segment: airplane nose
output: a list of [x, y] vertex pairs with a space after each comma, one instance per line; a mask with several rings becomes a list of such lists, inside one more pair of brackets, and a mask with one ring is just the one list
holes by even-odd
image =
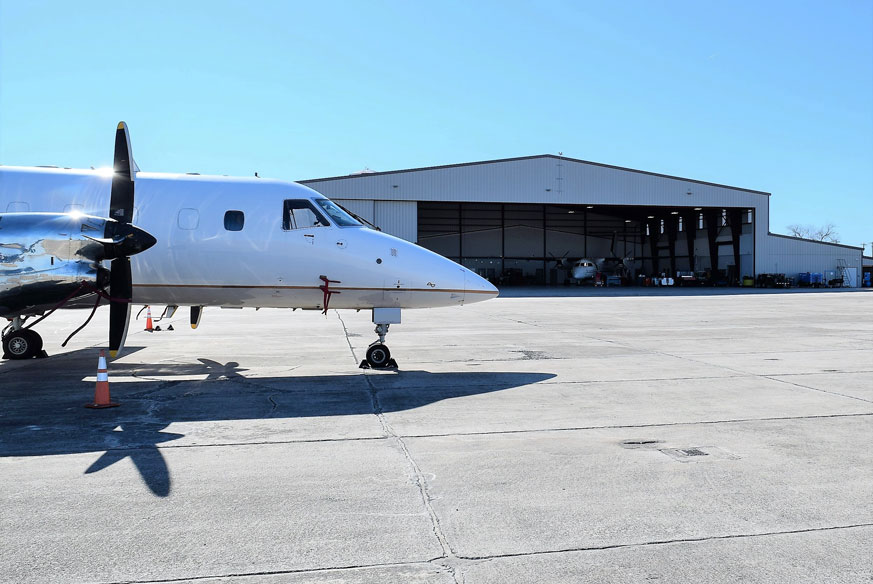
[[465, 304], [483, 301], [499, 296], [499, 290], [487, 280], [469, 270], [465, 269]]

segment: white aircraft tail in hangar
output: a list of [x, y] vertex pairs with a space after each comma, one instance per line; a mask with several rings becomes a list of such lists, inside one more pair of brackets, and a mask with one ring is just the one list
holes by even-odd
[[93, 308], [106, 301], [110, 304], [109, 349], [113, 357], [123, 348], [132, 305], [166, 304], [172, 312], [179, 306], [190, 306], [192, 328], [198, 325], [204, 306], [318, 309], [371, 309], [378, 339], [367, 349], [366, 362], [376, 369], [394, 364], [384, 340], [390, 324], [399, 323], [401, 309], [461, 305], [497, 297], [497, 289], [478, 275], [452, 261], [412, 243], [366, 227], [327, 198], [310, 189], [291, 182], [265, 179], [140, 172], [133, 161], [127, 125], [121, 122], [116, 131], [114, 167], [110, 172], [39, 167], [0, 167], [0, 317], [10, 320], [2, 335], [4, 358], [21, 359], [42, 355], [43, 340], [31, 327], [58, 308]]

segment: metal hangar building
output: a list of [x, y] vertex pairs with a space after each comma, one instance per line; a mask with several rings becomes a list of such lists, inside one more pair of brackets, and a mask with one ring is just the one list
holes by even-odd
[[502, 284], [562, 284], [569, 275], [556, 267], [556, 259], [603, 258], [626, 259], [634, 281], [644, 275], [697, 273], [729, 284], [764, 273], [782, 273], [793, 279], [801, 272], [847, 273], [846, 285], [859, 285], [862, 248], [793, 238], [769, 232], [769, 193], [551, 155], [534, 156], [384, 172], [365, 171], [351, 175], [300, 181], [386, 231], [430, 249]]

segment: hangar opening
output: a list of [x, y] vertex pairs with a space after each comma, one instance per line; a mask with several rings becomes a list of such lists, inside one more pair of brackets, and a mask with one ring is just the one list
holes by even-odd
[[567, 205], [419, 202], [417, 243], [467, 267], [499, 285], [557, 285], [582, 282], [572, 276], [572, 266], [578, 260], [589, 259], [597, 266], [605, 285], [607, 277], [618, 278], [623, 285], [644, 284], [646, 278], [661, 276], [679, 279], [683, 284], [710, 283], [738, 284], [742, 276], [754, 274], [754, 212], [748, 209], [686, 208], [616, 205]]

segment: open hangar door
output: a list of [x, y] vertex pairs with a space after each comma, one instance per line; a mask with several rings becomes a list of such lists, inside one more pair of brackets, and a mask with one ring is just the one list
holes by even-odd
[[558, 285], [572, 283], [569, 268], [574, 260], [589, 258], [605, 272], [621, 269], [623, 285], [644, 283], [646, 277], [662, 274], [675, 278], [693, 273], [695, 282], [737, 284], [741, 275], [754, 273], [754, 217], [750, 211], [738, 209], [681, 208], [605, 205], [564, 205], [452, 202], [418, 202], [418, 243], [471, 269], [499, 285]]

